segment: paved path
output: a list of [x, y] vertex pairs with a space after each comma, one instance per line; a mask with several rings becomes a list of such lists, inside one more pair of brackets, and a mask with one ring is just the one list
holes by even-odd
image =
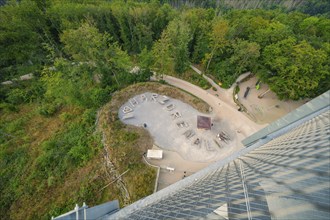
[[[212, 86], [212, 87], [216, 88], [217, 91], [214, 91], [212, 88], [208, 90], [209, 92], [210, 93], [215, 95], [225, 102], [229, 105], [236, 108], [237, 105], [236, 104], [233, 100], [233, 92], [235, 85], [234, 83], [229, 89], [226, 89], [222, 88], [210, 78], [204, 74], [202, 74], [202, 71], [201, 71], [192, 65], [189, 66], [197, 73], [203, 76]], [[241, 74], [237, 80], [238, 81], [240, 80], [250, 73], [248, 72], [249, 73]]]
[[[164, 75], [163, 78], [167, 83], [186, 91], [203, 100], [211, 106], [213, 110], [212, 114], [214, 118], [220, 118], [221, 122], [225, 127], [224, 128], [230, 128], [234, 133], [232, 147], [227, 147], [225, 153], [221, 154], [217, 160], [223, 159], [235, 152], [240, 150], [244, 147], [241, 141], [266, 125], [261, 125], [257, 124], [238, 111], [236, 105], [232, 99], [232, 89], [228, 91], [221, 88], [210, 79], [210, 83], [216, 87], [217, 91], [211, 89], [207, 91], [202, 89], [201, 88], [183, 80], [170, 76]], [[158, 190], [166, 187], [182, 179], [186, 174], [188, 176], [209, 165], [209, 163], [198, 163], [189, 161], [182, 159], [177, 152], [168, 151], [164, 151], [164, 159], [159, 161], [152, 161], [152, 164], [159, 166], [164, 166], [175, 167], [175, 172], [169, 172], [165, 169], [161, 169], [160, 171], [158, 186]]]
[[267, 125], [260, 125], [252, 121], [246, 116], [237, 110], [236, 105], [234, 105], [228, 101], [228, 97], [219, 95], [219, 97], [213, 94], [208, 91], [201, 89], [201, 88], [183, 80], [170, 76], [164, 75], [163, 79], [168, 83], [179, 88], [184, 90], [190, 93], [203, 100], [211, 106], [213, 110], [213, 113], [221, 119], [223, 119], [229, 122], [233, 126], [236, 131], [240, 132], [240, 138], [241, 140], [262, 128]]
[[[255, 89], [255, 85], [258, 79], [254, 76], [246, 81], [240, 83], [240, 90], [238, 96], [240, 103], [244, 105], [248, 112], [250, 118], [259, 124], [265, 124], [270, 123], [280, 118], [307, 102], [309, 100], [301, 100], [297, 101], [287, 100], [279, 100], [274, 92], [270, 92], [263, 98], [259, 100], [258, 95], [264, 92], [269, 89], [268, 84], [262, 84], [261, 88], [258, 90]], [[235, 85], [235, 83], [228, 89], [224, 89], [217, 85], [213, 80], [202, 73], [203, 72], [191, 65], [190, 67], [197, 73], [203, 76], [211, 85], [217, 89], [217, 91], [213, 91], [213, 89], [208, 89], [209, 93], [213, 94], [219, 97], [221, 100], [234, 107], [236, 107], [236, 105], [232, 98]], [[251, 73], [247, 72], [248, 73], [241, 74], [236, 81], [240, 81], [246, 77]], [[251, 87], [248, 97], [244, 98], [244, 93], [247, 87]]]

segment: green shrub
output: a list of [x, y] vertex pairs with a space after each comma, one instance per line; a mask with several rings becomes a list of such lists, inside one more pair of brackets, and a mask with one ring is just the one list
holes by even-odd
[[47, 180], [47, 184], [49, 188], [50, 187], [56, 182], [56, 180], [54, 176], [49, 176]]
[[8, 103], [0, 103], [0, 111], [11, 112], [19, 112], [19, 109], [16, 105]]
[[183, 75], [176, 75], [176, 77], [178, 77], [189, 82], [206, 90], [207, 89], [211, 88], [211, 84], [202, 76], [204, 75], [200, 75], [195, 72], [191, 70], [187, 70]]
[[240, 90], [240, 89], [239, 85], [236, 85], [235, 87], [234, 94], [238, 94]]
[[64, 122], [66, 122], [74, 118], [73, 115], [66, 112], [65, 112], [61, 114], [60, 114], [59, 118]]
[[83, 125], [84, 124], [89, 125], [93, 125], [96, 119], [96, 111], [93, 109], [89, 109], [85, 110], [81, 117]]
[[5, 122], [1, 122], [3, 123], [1, 127], [0, 128], [3, 126], [3, 131], [10, 134], [15, 136], [16, 135], [20, 135], [20, 136], [24, 134], [24, 127], [26, 124], [28, 117], [21, 117], [15, 120]]
[[52, 116], [60, 109], [61, 105], [57, 103], [53, 102], [51, 103], [44, 103], [40, 106], [38, 110], [41, 115], [48, 117]]
[[84, 145], [76, 144], [77, 145], [73, 145], [73, 147], [69, 150], [68, 154], [72, 163], [78, 166], [79, 165], [85, 164], [90, 158], [91, 156], [91, 152], [89, 148], [88, 150], [88, 146]]
[[100, 140], [98, 136], [93, 135], [95, 116], [95, 111], [91, 110], [86, 110], [82, 116], [82, 120], [78, 122], [68, 124], [66, 129], [48, 141], [43, 142], [42, 147], [42, 152], [37, 159], [37, 171], [36, 176], [40, 178], [45, 178], [49, 180], [47, 184], [51, 184], [56, 180], [50, 180], [48, 178], [52, 176], [56, 179], [64, 176], [73, 168], [83, 165], [94, 156], [98, 149], [98, 144]]
[[24, 89], [17, 88], [12, 89], [10, 92], [9, 92], [7, 97], [7, 101], [12, 104], [19, 104], [23, 103], [27, 101], [27, 96], [26, 91], [22, 90]]
[[91, 91], [90, 98], [93, 103], [93, 106], [90, 107], [96, 107], [96, 108], [101, 106], [110, 100], [110, 87], [109, 89], [108, 87], [104, 89], [100, 88], [95, 88]]
[[139, 137], [140, 136], [136, 133], [132, 132], [125, 132], [124, 135], [125, 133], [124, 138], [125, 136], [124, 141], [127, 142], [132, 142], [138, 139]]
[[225, 61], [217, 63], [214, 68], [211, 72], [214, 72], [215, 79], [220, 81], [222, 85], [220, 86], [223, 88], [230, 88], [230, 87], [235, 81], [239, 75], [237, 72], [236, 74], [233, 68], [229, 63], [228, 61]]
[[0, 99], [6, 102], [13, 104], [17, 104], [28, 103], [33, 102], [33, 101], [42, 99], [45, 91], [44, 90], [42, 83], [38, 80], [32, 79], [34, 80], [24, 81], [20, 81], [16, 82], [13, 84], [0, 89]]

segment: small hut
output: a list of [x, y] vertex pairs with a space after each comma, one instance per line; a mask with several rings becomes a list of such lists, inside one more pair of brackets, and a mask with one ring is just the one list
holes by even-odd
[[211, 123], [211, 119], [210, 117], [202, 116], [197, 116], [197, 128], [200, 129], [210, 130], [212, 125]]
[[161, 150], [150, 150], [150, 148], [147, 152], [147, 158], [150, 159], [162, 159], [163, 157], [163, 151]]

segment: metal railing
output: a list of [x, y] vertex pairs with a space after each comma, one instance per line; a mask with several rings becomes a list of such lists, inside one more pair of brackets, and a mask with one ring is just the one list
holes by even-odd
[[114, 200], [114, 201], [109, 202], [96, 206], [89, 208], [84, 202], [82, 206], [80, 208], [78, 204], [77, 203], [73, 210], [59, 216], [50, 218], [53, 220], [88, 220], [97, 219], [108, 214], [110, 214], [118, 211], [119, 209], [119, 204], [118, 200]]

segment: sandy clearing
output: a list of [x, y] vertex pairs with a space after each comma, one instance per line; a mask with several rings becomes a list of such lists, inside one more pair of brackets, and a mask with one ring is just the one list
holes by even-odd
[[[261, 99], [258, 98], [258, 96], [269, 89], [269, 85], [262, 83], [260, 88], [258, 91], [255, 87], [256, 81], [257, 83], [257, 78], [254, 76], [248, 80], [239, 84], [240, 88], [238, 95], [240, 103], [244, 105], [249, 113], [249, 117], [254, 121], [259, 124], [267, 124], [272, 122], [282, 117], [290, 112], [295, 109], [309, 101], [309, 99], [302, 100], [298, 101], [286, 100], [279, 100], [274, 92], [270, 91]], [[215, 83], [212, 79], [205, 75], [203, 76], [211, 85], [217, 89], [217, 91], [213, 91], [212, 89], [209, 89], [208, 92], [218, 97], [232, 107], [236, 107], [236, 104], [233, 100], [233, 91], [236, 84], [235, 82], [229, 89], [224, 89]], [[240, 75], [236, 81], [237, 83], [252, 73], [247, 72]], [[250, 87], [251, 89], [247, 98], [243, 98], [247, 87]], [[202, 74], [202, 71], [191, 65], [190, 67], [198, 74]], [[243, 112], [242, 114], [247, 114]]]
[[[263, 99], [259, 99], [258, 96], [269, 89], [269, 87], [267, 84], [261, 83], [261, 87], [258, 91], [255, 87], [257, 80], [255, 76], [246, 81], [239, 84], [240, 90], [238, 94], [239, 100], [246, 108], [255, 121], [260, 124], [270, 123], [280, 118], [302, 105], [309, 101], [308, 99], [298, 101], [286, 100], [279, 100], [274, 92], [271, 91], [264, 95]], [[248, 96], [245, 98], [243, 97], [247, 87], [251, 87]]]

